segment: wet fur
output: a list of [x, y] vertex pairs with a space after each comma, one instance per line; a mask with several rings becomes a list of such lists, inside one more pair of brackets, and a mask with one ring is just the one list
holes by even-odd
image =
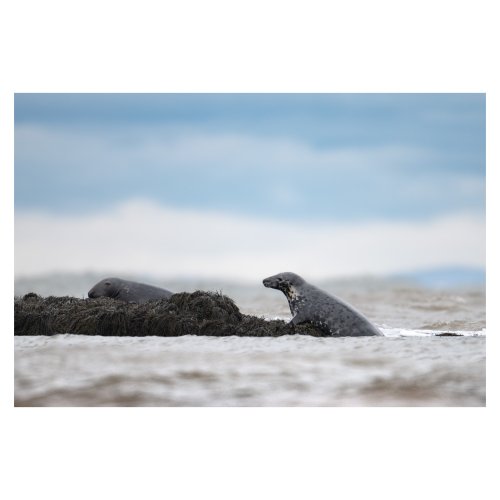
[[105, 278], [92, 287], [88, 294], [89, 298], [109, 297], [129, 303], [133, 302], [138, 304], [146, 302], [150, 300], [157, 300], [161, 298], [170, 298], [173, 293], [165, 289], [137, 282], [125, 280], [118, 278]]
[[333, 336], [381, 336], [381, 332], [373, 325], [359, 312], [350, 305], [338, 298], [308, 283], [296, 274], [287, 272], [272, 276], [263, 280], [264, 286], [281, 290], [287, 298], [293, 318], [290, 323], [296, 325], [307, 322]]

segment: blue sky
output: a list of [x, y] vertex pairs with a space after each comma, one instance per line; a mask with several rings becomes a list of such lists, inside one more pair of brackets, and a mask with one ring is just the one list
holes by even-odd
[[15, 190], [16, 274], [32, 274], [62, 270], [112, 273], [161, 273], [167, 276], [223, 276], [248, 280], [286, 270], [322, 277], [362, 274], [387, 274], [450, 266], [483, 268], [485, 263], [485, 94], [17, 94], [15, 98]]
[[15, 209], [80, 212], [103, 209], [130, 198], [146, 198], [167, 206], [214, 210], [267, 217], [332, 220], [395, 219], [418, 219], [461, 211], [484, 212], [485, 168], [485, 96], [480, 94], [121, 94], [17, 94], [15, 100]]

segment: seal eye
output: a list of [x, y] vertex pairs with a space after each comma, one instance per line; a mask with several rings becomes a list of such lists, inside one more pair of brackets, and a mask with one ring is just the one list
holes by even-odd
[[110, 286], [112, 284], [108, 281], [107, 280], [104, 284], [107, 286]]

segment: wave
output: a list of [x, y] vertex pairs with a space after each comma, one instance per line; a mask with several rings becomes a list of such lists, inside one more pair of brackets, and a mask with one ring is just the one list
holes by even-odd
[[[444, 330], [430, 329], [415, 329], [392, 327], [376, 325], [378, 329], [382, 332], [385, 337], [419, 337], [442, 336], [457, 336], [480, 337], [486, 336], [486, 328], [482, 328], [481, 330], [454, 330], [448, 329]], [[265, 319], [270, 321], [273, 320], [281, 320], [288, 322], [290, 318], [287, 316], [273, 316]]]
[[486, 336], [486, 329], [473, 331], [469, 330], [459, 330], [455, 331], [447, 330], [429, 330], [417, 329], [395, 328], [385, 328], [379, 327], [384, 336], [389, 337], [418, 337], [441, 336], [464, 336], [479, 337]]

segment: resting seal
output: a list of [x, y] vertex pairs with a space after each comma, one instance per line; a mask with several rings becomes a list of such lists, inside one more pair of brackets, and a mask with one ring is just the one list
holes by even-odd
[[309, 284], [302, 277], [290, 272], [285, 272], [263, 279], [264, 286], [280, 290], [284, 293], [288, 300], [291, 312], [294, 316], [289, 324], [293, 325], [308, 322], [325, 332], [333, 336], [379, 336], [383, 334], [361, 314], [348, 304], [337, 298]]
[[94, 285], [88, 293], [88, 298], [109, 297], [126, 302], [144, 303], [150, 300], [155, 300], [163, 298], [171, 298], [172, 292], [158, 287], [131, 281], [124, 280], [119, 278], [106, 278]]

